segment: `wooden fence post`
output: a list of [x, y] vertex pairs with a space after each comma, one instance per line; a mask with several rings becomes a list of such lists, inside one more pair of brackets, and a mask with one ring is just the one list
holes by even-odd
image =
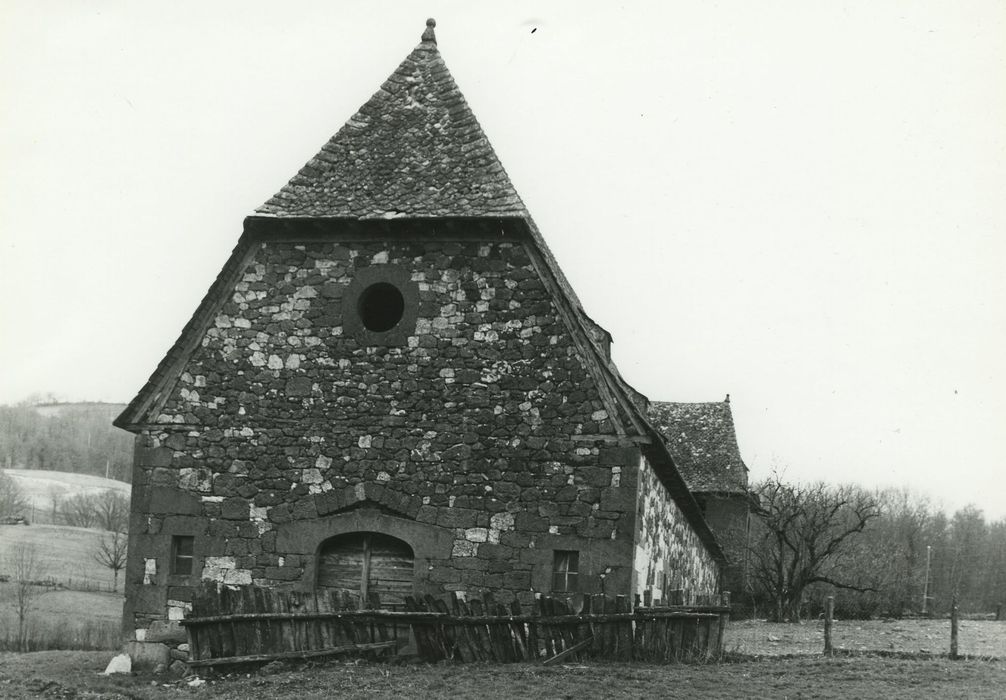
[[956, 596], [954, 596], [952, 600], [951, 615], [951, 629], [950, 652], [950, 659], [958, 659], [958, 623], [959, 621], [958, 608]]
[[832, 636], [833, 615], [834, 605], [834, 596], [827, 596], [825, 604], [824, 635], [824, 655], [833, 655]]

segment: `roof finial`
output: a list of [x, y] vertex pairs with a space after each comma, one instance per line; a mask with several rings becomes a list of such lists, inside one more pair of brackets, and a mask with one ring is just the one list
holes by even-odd
[[437, 43], [434, 31], [436, 24], [435, 19], [429, 18], [426, 22], [426, 28], [421, 37], [423, 42], [430, 42], [434, 44]]

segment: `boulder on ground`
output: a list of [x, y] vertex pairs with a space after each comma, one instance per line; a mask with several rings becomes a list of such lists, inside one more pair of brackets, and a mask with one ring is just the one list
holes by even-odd
[[125, 650], [131, 659], [134, 667], [139, 668], [147, 668], [152, 669], [162, 664], [166, 666], [170, 663], [169, 647], [161, 643], [139, 642], [133, 641], [126, 643]]
[[115, 656], [111, 660], [103, 673], [107, 675], [118, 673], [125, 673], [127, 674], [132, 672], [132, 666], [130, 654], [123, 653]]

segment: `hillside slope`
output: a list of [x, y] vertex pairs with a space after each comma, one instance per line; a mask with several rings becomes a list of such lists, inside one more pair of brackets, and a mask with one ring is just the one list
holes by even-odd
[[30, 511], [24, 514], [33, 524], [40, 520], [51, 521], [52, 502], [54, 498], [61, 502], [67, 498], [80, 494], [96, 494], [111, 489], [129, 499], [131, 488], [130, 484], [120, 481], [92, 475], [57, 471], [21, 469], [5, 469], [4, 473], [11, 477], [24, 494], [31, 506]]

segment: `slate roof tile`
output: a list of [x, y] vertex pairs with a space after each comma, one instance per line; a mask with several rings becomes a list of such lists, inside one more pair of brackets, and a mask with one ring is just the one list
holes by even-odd
[[747, 486], [747, 468], [740, 455], [729, 400], [723, 402], [697, 403], [651, 402], [648, 411], [648, 418], [663, 438], [689, 488], [692, 492], [745, 493]]
[[287, 217], [382, 218], [391, 214], [412, 217], [529, 217], [528, 212], [441, 57], [430, 27], [424, 38], [378, 90], [320, 150], [290, 182], [256, 211], [257, 215]]

